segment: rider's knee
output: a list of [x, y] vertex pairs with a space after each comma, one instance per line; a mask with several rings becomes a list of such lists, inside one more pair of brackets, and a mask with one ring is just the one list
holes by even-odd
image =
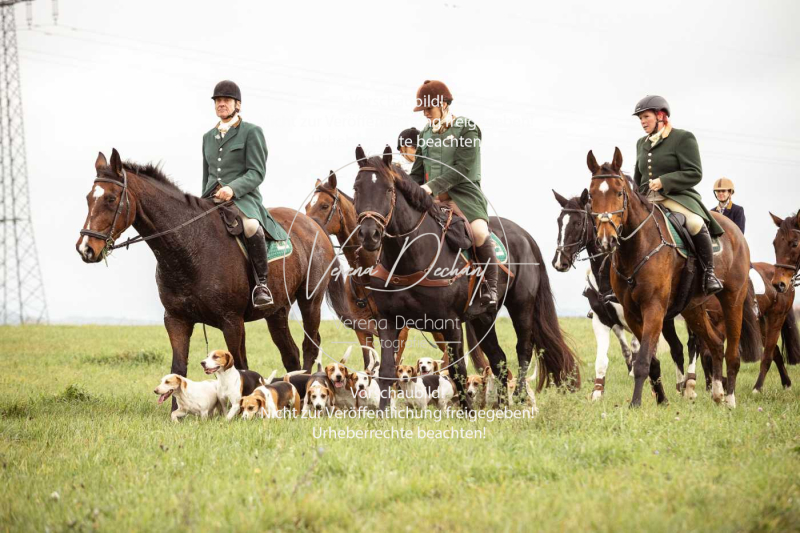
[[481, 246], [489, 235], [489, 231], [488, 224], [485, 220], [481, 219], [475, 219], [470, 224], [475, 241], [476, 246]]
[[251, 218], [243, 218], [244, 230], [245, 237], [249, 238], [256, 234], [260, 226], [260, 224], [258, 220]]

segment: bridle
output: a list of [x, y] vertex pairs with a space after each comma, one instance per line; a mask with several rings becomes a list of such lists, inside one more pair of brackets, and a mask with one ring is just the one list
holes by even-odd
[[[390, 188], [391, 198], [389, 211], [386, 215], [373, 211], [365, 211], [358, 214], [357, 222], [360, 226], [365, 220], [370, 219], [374, 221], [380, 228], [380, 238], [382, 239], [384, 236], [395, 239], [407, 236], [418, 230], [427, 216], [427, 211], [423, 212], [417, 224], [410, 230], [401, 234], [393, 235], [386, 230], [392, 219], [396, 204], [396, 188], [393, 183]], [[359, 172], [369, 171], [379, 173], [381, 172], [375, 167], [365, 166], [360, 168]]]
[[[80, 229], [80, 235], [92, 237], [105, 241], [105, 245], [102, 252], [105, 253], [113, 248], [115, 239], [114, 230], [117, 221], [122, 210], [123, 201], [124, 201], [126, 210], [125, 219], [127, 223], [130, 216], [130, 204], [127, 173], [123, 167], [122, 172], [122, 183], [115, 179], [100, 177], [95, 178], [94, 183], [111, 183], [122, 187], [122, 192], [120, 195], [111, 225], [106, 234], [88, 229]], [[121, 230], [117, 237], [123, 232]]]
[[[569, 247], [578, 246], [575, 252], [571, 254], [572, 260], [572, 266], [575, 267], [575, 262], [582, 251], [587, 249], [589, 234], [589, 213], [584, 209], [563, 208], [561, 211], [561, 216], [570, 213], [576, 213], [580, 215], [581, 223], [580, 237], [577, 241], [570, 243], [557, 246], [556, 252], [566, 256], [568, 255], [566, 251]], [[562, 232], [566, 230], [563, 226], [561, 229]]]
[[[791, 280], [793, 288], [800, 286], [800, 253], [795, 265], [779, 263], [774, 264], [775, 267], [791, 271], [793, 274]], [[800, 230], [792, 228], [791, 231], [800, 234]]]
[[338, 211], [341, 226], [344, 227], [344, 215], [340, 205], [340, 193], [338, 188], [334, 188], [334, 193], [321, 187], [317, 187], [314, 193], [323, 193], [329, 195], [333, 200], [330, 211], [322, 226], [326, 227], [330, 222], [335, 212]]
[[[591, 215], [597, 219], [598, 223], [606, 222], [611, 224], [620, 241], [626, 241], [630, 239], [639, 232], [644, 225], [654, 216], [655, 208], [651, 208], [650, 213], [633, 232], [626, 236], [622, 236], [622, 221], [618, 227], [611, 217], [614, 215], [622, 215], [628, 209], [628, 197], [627, 188], [623, 185], [623, 205], [621, 209], [609, 212], [599, 213], [592, 211]], [[620, 174], [600, 174], [592, 176], [591, 180], [602, 180], [611, 178], [616, 179], [620, 179], [624, 183], [626, 179], [624, 175]]]

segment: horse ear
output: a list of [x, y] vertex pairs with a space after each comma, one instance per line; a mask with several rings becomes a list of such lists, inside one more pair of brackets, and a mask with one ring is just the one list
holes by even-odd
[[367, 159], [364, 151], [360, 144], [358, 145], [355, 152], [356, 159], [358, 163], [359, 167], [361, 167], [366, 166], [367, 162], [366, 159]]
[[95, 163], [95, 167], [99, 176], [99, 171], [103, 168], [108, 166], [108, 164], [105, 155], [101, 152], [99, 152]]
[[319, 179], [316, 179], [315, 184], [315, 188], [318, 188], [322, 183], [323, 182]]
[[772, 218], [773, 221], [777, 227], [780, 227], [782, 225], [783, 221], [784, 220], [775, 215], [770, 212], [771, 213], [769, 213]]
[[384, 150], [383, 155], [383, 162], [388, 168], [391, 164], [392, 160], [392, 150], [388, 144], [387, 144]]
[[800, 227], [800, 211], [799, 211], [795, 218], [796, 218], [796, 225], [799, 229]]
[[568, 200], [562, 196], [554, 190], [552, 190], [553, 193], [556, 199], [562, 207], [566, 207], [567, 203], [568, 205]]
[[337, 178], [333, 170], [332, 169], [329, 173], [328, 181], [329, 185], [333, 188], [337, 188]]
[[117, 150], [113, 147], [110, 164], [112, 171], [116, 173], [117, 175], [122, 176], [122, 164], [120, 155]]
[[623, 158], [620, 149], [616, 146], [612, 163], [614, 168], [618, 171], [622, 168]]
[[592, 151], [590, 150], [587, 155], [587, 165], [589, 169], [593, 175], [597, 173], [600, 168], [594, 155]]
[[584, 207], [588, 204], [590, 199], [589, 195], [589, 191], [586, 189], [584, 189], [580, 197], [580, 202], [582, 207]]

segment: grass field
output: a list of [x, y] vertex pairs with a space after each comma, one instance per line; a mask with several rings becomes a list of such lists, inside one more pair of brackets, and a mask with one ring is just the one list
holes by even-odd
[[[667, 407], [658, 407], [648, 393], [640, 410], [627, 408], [632, 386], [617, 346], [613, 346], [605, 400], [593, 404], [587, 401], [594, 372], [594, 340], [589, 319], [563, 319], [562, 324], [579, 350], [585, 384], [578, 394], [566, 394], [550, 389], [537, 396], [540, 414], [535, 420], [458, 421], [390, 420], [201, 421], [190, 417], [178, 425], [170, 423], [168, 405], [158, 406], [152, 390], [169, 368], [169, 343], [163, 327], [13, 327], [0, 329], [0, 359], [4, 368], [0, 404], [0, 530], [257, 530], [626, 531], [800, 531], [800, 399], [797, 389], [782, 391], [774, 367], [759, 398], [749, 394], [757, 374], [757, 365], [742, 365], [735, 411], [714, 404], [704, 391], [695, 402], [684, 401], [675, 394], [673, 362], [662, 362], [670, 402]], [[248, 325], [248, 355], [251, 367], [267, 375], [281, 361], [263, 322]], [[314, 427], [346, 429], [404, 428], [414, 431], [413, 439], [316, 439]], [[485, 429], [485, 438], [432, 440], [415, 438], [417, 429]], [[205, 349], [199, 327], [192, 341], [189, 378], [204, 379], [199, 363]], [[323, 342], [353, 340], [354, 336], [330, 321], [322, 329]], [[515, 339], [508, 319], [498, 323], [503, 348], [511, 355]], [[223, 347], [221, 332], [209, 330], [212, 348]], [[432, 349], [417, 348], [406, 359], [433, 354]], [[296, 339], [302, 338], [300, 324], [293, 324]], [[800, 378], [796, 367], [789, 367], [796, 383]]]

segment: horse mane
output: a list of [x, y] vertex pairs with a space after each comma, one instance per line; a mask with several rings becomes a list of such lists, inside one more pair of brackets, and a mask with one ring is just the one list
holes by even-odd
[[390, 168], [385, 165], [381, 157], [374, 156], [367, 159], [367, 165], [376, 168], [381, 176], [384, 177], [394, 184], [396, 188], [403, 196], [412, 208], [421, 212], [426, 212], [431, 216], [438, 220], [442, 217], [442, 212], [440, 206], [434, 202], [433, 197], [425, 191], [404, 172], [402, 168], [395, 166]]
[[[177, 197], [183, 197], [187, 203], [194, 206], [198, 206], [201, 198], [195, 196], [184, 191], [169, 178], [163, 171], [160, 165], [152, 163], [142, 164], [129, 160], [123, 162], [123, 168], [127, 171], [154, 182], [163, 186], [168, 192], [172, 192]], [[100, 170], [103, 177], [109, 178], [122, 183], [122, 178], [113, 171], [109, 165]]]
[[798, 212], [796, 212], [784, 218], [779, 229], [779, 232], [787, 232], [791, 233], [792, 231], [797, 229], [796, 224], [797, 220]]

